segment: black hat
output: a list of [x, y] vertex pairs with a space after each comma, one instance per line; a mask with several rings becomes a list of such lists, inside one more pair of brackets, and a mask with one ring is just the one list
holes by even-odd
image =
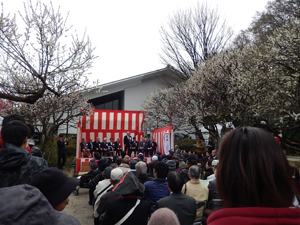
[[128, 171], [122, 178], [118, 184], [116, 185], [112, 191], [116, 191], [115, 192], [120, 194], [121, 195], [127, 195], [135, 193], [136, 191], [140, 191], [138, 192], [143, 193], [145, 189], [144, 185], [140, 182], [132, 172]]
[[103, 175], [105, 179], [110, 179], [112, 169], [114, 168], [110, 167], [106, 167], [103, 172]]
[[156, 151], [157, 156], [158, 155], [161, 155], [161, 152], [160, 151]]
[[187, 158], [188, 161], [191, 162], [196, 162], [197, 160], [195, 155], [189, 155]]
[[136, 137], [133, 137], [133, 139], [136, 139]]
[[67, 176], [57, 168], [50, 168], [43, 170], [34, 176], [30, 184], [38, 188], [48, 200], [50, 204], [54, 207], [66, 200], [78, 184], [78, 180], [76, 178], [72, 178]]
[[175, 152], [173, 150], [169, 150], [169, 153], [172, 154]]

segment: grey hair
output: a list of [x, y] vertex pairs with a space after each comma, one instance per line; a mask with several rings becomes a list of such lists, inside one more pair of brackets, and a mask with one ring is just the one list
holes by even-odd
[[147, 167], [145, 162], [141, 161], [139, 161], [135, 166], [136, 170], [139, 175], [144, 174], [148, 173], [147, 172]]
[[196, 165], [194, 165], [189, 168], [189, 172], [192, 178], [198, 179], [201, 173], [200, 167]]

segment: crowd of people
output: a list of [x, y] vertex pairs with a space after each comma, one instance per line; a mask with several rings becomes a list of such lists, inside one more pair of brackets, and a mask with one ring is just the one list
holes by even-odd
[[146, 156], [150, 156], [152, 157], [155, 153], [157, 148], [157, 144], [154, 138], [147, 139], [146, 137], [141, 140], [143, 141], [138, 142], [135, 137], [131, 137], [129, 130], [123, 140], [124, 149], [123, 149], [119, 138], [115, 141], [111, 137], [109, 143], [106, 137], [103, 138], [103, 143], [98, 136], [94, 142], [90, 137], [88, 143], [83, 137], [80, 144], [80, 148], [82, 156], [87, 158], [92, 157], [95, 153], [99, 153], [101, 157], [104, 156], [120, 156], [124, 157], [126, 154], [130, 156], [136, 157], [140, 152]]
[[[193, 153], [182, 150], [177, 146], [166, 155], [153, 150], [150, 164], [144, 161], [146, 154], [151, 155], [151, 144], [147, 152], [137, 152], [133, 158], [128, 155], [116, 154], [112, 157], [100, 148], [92, 153], [93, 158], [90, 162], [91, 171], [79, 179], [68, 177], [61, 170], [63, 162], [59, 165], [61, 168], [48, 168], [47, 162], [41, 157], [35, 156], [26, 149], [30, 131], [23, 118], [18, 115], [10, 115], [4, 118], [1, 131], [3, 143], [0, 153], [0, 220], [2, 224], [80, 224], [77, 219], [61, 212], [68, 203], [70, 193], [78, 194], [81, 188], [89, 188], [89, 198], [86, 203], [93, 205], [94, 224], [158, 224], [179, 224], [183, 225], [200, 224], [300, 224], [299, 192], [297, 190], [298, 180], [293, 179], [292, 171], [280, 146], [271, 134], [259, 128], [247, 127], [234, 129], [225, 136], [217, 150], [212, 138], [206, 146], [200, 138], [197, 142]], [[126, 140], [127, 150], [131, 150], [133, 138], [126, 137], [130, 142]], [[68, 142], [61, 137], [60, 141], [63, 147]], [[92, 149], [87, 143], [87, 149]]]

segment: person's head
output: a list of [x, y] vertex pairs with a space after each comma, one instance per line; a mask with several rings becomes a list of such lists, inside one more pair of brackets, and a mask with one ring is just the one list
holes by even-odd
[[69, 196], [77, 185], [79, 181], [75, 178], [72, 178], [67, 176], [57, 168], [48, 168], [35, 175], [31, 181], [30, 185], [37, 187], [43, 194], [48, 200], [54, 209], [58, 211], [62, 211], [68, 204], [69, 200]]
[[145, 136], [144, 141], [147, 142], [147, 138]]
[[212, 150], [211, 155], [213, 157], [215, 157], [217, 154], [217, 150]]
[[116, 159], [116, 162], [118, 166], [122, 163], [122, 157], [121, 159], [120, 157]]
[[110, 181], [113, 186], [114, 186], [120, 181], [123, 176], [123, 171], [121, 169], [117, 168], [116, 168], [112, 170], [111, 169], [110, 177]]
[[168, 165], [169, 171], [175, 171], [176, 169], [176, 165], [175, 161], [171, 160], [169, 160], [165, 163]]
[[181, 191], [182, 187], [184, 183], [182, 178], [179, 172], [175, 171], [172, 171], [168, 173], [167, 178], [168, 184], [168, 188], [169, 188], [171, 192], [176, 193], [182, 192]]
[[170, 155], [170, 154], [166, 156], [167, 161], [168, 160], [172, 160], [173, 159], [173, 155]]
[[135, 194], [140, 193], [140, 194], [144, 192], [145, 188], [145, 187], [137, 178], [132, 172], [128, 171], [122, 178], [115, 186], [112, 191], [113, 191], [123, 196]]
[[103, 140], [103, 142], [107, 142], [107, 138], [105, 137]]
[[140, 161], [135, 165], [136, 171], [136, 172], [138, 175], [142, 175], [147, 173], [147, 166], [145, 162], [141, 161]]
[[152, 214], [149, 220], [147, 225], [180, 225], [180, 223], [175, 213], [171, 210], [167, 208], [159, 208]]
[[110, 178], [111, 174], [111, 171], [114, 169], [112, 167], [108, 166], [104, 169], [103, 173], [103, 177], [106, 179], [110, 179], [111, 177]]
[[93, 142], [93, 139], [91, 138], [88, 139], [90, 140], [88, 141]]
[[212, 162], [212, 166], [214, 174], [216, 175], [217, 171], [217, 167], [218, 167], [219, 160], [213, 160]]
[[194, 165], [190, 167], [189, 170], [189, 178], [192, 179], [200, 179], [201, 171], [200, 167], [196, 165]]
[[198, 142], [202, 142], [203, 141], [199, 136], [197, 139]]
[[125, 164], [129, 164], [129, 160], [130, 161], [128, 158], [124, 158], [121, 163]]
[[158, 158], [155, 154], [152, 158], [152, 161], [158, 161]]
[[175, 145], [174, 148], [176, 151], [178, 149], [178, 145]]
[[144, 159], [144, 155], [141, 153], [139, 153], [138, 156], [138, 161], [143, 161]]
[[210, 138], [208, 139], [211, 144], [213, 141], [214, 141], [212, 137], [208, 137]]
[[96, 139], [97, 142], [100, 142], [100, 140], [98, 136]]
[[168, 174], [169, 170], [169, 168], [167, 164], [163, 162], [159, 162], [155, 164], [154, 171], [154, 176], [157, 178], [166, 178]]
[[3, 126], [7, 123], [11, 121], [17, 120], [22, 122], [25, 123], [25, 121], [23, 117], [18, 114], [10, 114], [8, 115], [3, 118], [2, 125]]
[[113, 138], [110, 138], [110, 142], [113, 142]]
[[26, 148], [27, 138], [30, 132], [28, 126], [23, 122], [18, 120], [14, 120], [4, 124], [1, 130], [2, 137], [3, 143], [9, 143], [21, 148]]
[[137, 160], [133, 160], [129, 162], [130, 168], [130, 169], [135, 170], [135, 165], [136, 165], [138, 161]]
[[[85, 142], [85, 138], [82, 138], [82, 142]], [[61, 135], [60, 137], [62, 137]]]
[[117, 141], [120, 142], [120, 138], [117, 138]]
[[211, 157], [211, 153], [208, 151], [206, 151], [206, 157]]
[[169, 155], [172, 156], [174, 155], [174, 151], [173, 150], [169, 150]]
[[130, 136], [130, 132], [128, 131], [127, 130], [127, 135]]
[[136, 141], [136, 137], [133, 137], [133, 141]]
[[197, 159], [195, 155], [189, 155], [187, 158], [187, 164], [190, 165], [196, 165], [197, 163]]
[[224, 207], [288, 207], [292, 206], [293, 199], [296, 194], [293, 184], [289, 165], [278, 143], [271, 134], [260, 128], [248, 127], [241, 127], [233, 130], [223, 138], [219, 151], [219, 160], [217, 178], [217, 185], [220, 197], [223, 201]]
[[208, 169], [212, 167], [212, 163], [213, 159], [208, 159], [206, 163], [206, 169]]

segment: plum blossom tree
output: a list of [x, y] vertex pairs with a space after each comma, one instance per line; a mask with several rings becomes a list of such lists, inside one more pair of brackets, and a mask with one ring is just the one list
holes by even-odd
[[[84, 35], [80, 39], [76, 33], [70, 35], [71, 27], [67, 27], [67, 17], [64, 19], [59, 10], [55, 10], [52, 4], [49, 6], [38, 0], [35, 5], [30, 1], [24, 4], [24, 13], [19, 12], [18, 16], [5, 15], [1, 14], [0, 23], [0, 97], [17, 102], [33, 103], [44, 96], [51, 92], [57, 97], [68, 94], [76, 88], [79, 89], [87, 86], [86, 72], [90, 68], [95, 57], [93, 54], [94, 49], [91, 44], [89, 38]], [[24, 27], [23, 31], [19, 30]]]
[[54, 95], [51, 91], [47, 91], [42, 98], [38, 99], [34, 104], [24, 103], [19, 103], [14, 106], [13, 112], [17, 113], [23, 116], [25, 120], [33, 124], [42, 127], [41, 132], [44, 138], [41, 144], [41, 150], [44, 152], [48, 143], [50, 142], [60, 126], [69, 122], [73, 122], [73, 124], [77, 124], [79, 116], [84, 115], [90, 115], [94, 107], [91, 103], [88, 103], [87, 99], [83, 92], [77, 91], [58, 96]]

